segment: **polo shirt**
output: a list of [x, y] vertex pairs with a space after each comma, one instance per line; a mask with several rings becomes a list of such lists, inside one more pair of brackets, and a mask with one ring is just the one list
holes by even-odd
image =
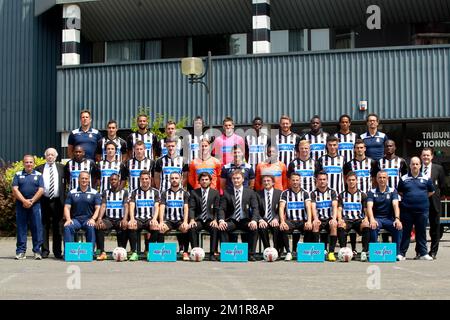
[[384, 218], [393, 219], [394, 215], [393, 214], [393, 208], [392, 204], [393, 200], [399, 200], [397, 191], [393, 188], [386, 187], [385, 192], [381, 192], [378, 187], [370, 190], [367, 194], [367, 202], [373, 202], [373, 212], [375, 218]]
[[[29, 174], [24, 170], [17, 172], [14, 176], [12, 186], [14, 187], [18, 187], [18, 189], [25, 199], [30, 199], [38, 192], [39, 188], [44, 188], [44, 183], [43, 178], [41, 173], [33, 169]], [[22, 205], [22, 202], [16, 200], [16, 204]]]
[[78, 146], [78, 145], [82, 146], [85, 153], [85, 158], [95, 161], [95, 156], [98, 144], [102, 137], [99, 131], [96, 129], [91, 128], [85, 132], [80, 128], [73, 130], [70, 134], [68, 140], [68, 144], [74, 147]]
[[418, 176], [414, 177], [409, 173], [401, 177], [399, 184], [397, 189], [399, 193], [402, 193], [402, 199], [401, 204], [402, 208], [407, 209], [410, 211], [419, 212], [427, 212], [429, 209], [429, 205], [428, 192], [432, 192], [436, 190], [435, 189], [431, 179], [425, 176], [424, 177], [420, 171]]
[[364, 132], [366, 133], [361, 134], [360, 138], [363, 140], [366, 147], [366, 156], [376, 161], [384, 157], [384, 144], [388, 139], [387, 135], [384, 133], [377, 131], [372, 137], [369, 132]]
[[94, 214], [96, 205], [101, 205], [102, 200], [100, 194], [96, 190], [89, 187], [85, 192], [81, 191], [80, 187], [70, 190], [64, 203], [71, 206], [71, 218], [86, 219], [90, 218]]

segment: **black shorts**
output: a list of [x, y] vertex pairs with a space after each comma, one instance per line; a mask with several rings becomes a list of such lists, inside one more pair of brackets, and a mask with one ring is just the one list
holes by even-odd
[[122, 220], [123, 219], [118, 219], [106, 217], [102, 219], [102, 221], [105, 226], [105, 231], [113, 229], [120, 229], [120, 223]]
[[164, 221], [164, 223], [168, 226], [169, 230], [167, 231], [174, 230], [178, 230], [181, 225], [184, 222], [181, 220], [179, 221]]
[[319, 228], [319, 232], [323, 230], [324, 230], [328, 233], [330, 233], [330, 225], [329, 223], [331, 219], [327, 219], [325, 220], [320, 220], [321, 222], [321, 224]]
[[153, 219], [149, 219], [143, 220], [145, 219], [136, 218], [137, 228], [138, 231], [145, 229], [146, 230], [150, 230], [150, 221]]
[[357, 234], [361, 235], [362, 234], [361, 230], [361, 226], [363, 219], [352, 220], [348, 220], [344, 219], [344, 221], [346, 225], [345, 232], [347, 233], [351, 230], [353, 230], [358, 233]]
[[302, 234], [304, 231], [304, 227], [305, 223], [304, 221], [296, 220], [286, 220], [286, 222], [289, 228], [289, 230], [285, 231], [287, 233], [291, 233], [295, 230], [299, 230]]

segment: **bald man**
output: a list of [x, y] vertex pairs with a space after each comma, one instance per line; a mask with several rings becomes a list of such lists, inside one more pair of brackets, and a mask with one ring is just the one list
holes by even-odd
[[56, 160], [58, 156], [58, 152], [53, 148], [49, 148], [44, 152], [46, 163], [41, 165], [36, 168], [38, 172], [42, 173], [44, 182], [44, 194], [41, 199], [42, 220], [43, 228], [42, 258], [47, 258], [50, 252], [49, 243], [49, 235], [50, 227], [52, 230], [52, 247], [55, 258], [60, 259], [62, 258], [62, 237], [59, 226], [63, 216], [63, 210], [65, 198], [65, 189], [64, 166]]

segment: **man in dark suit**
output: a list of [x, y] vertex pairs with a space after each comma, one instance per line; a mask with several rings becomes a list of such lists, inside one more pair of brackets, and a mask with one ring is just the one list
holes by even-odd
[[201, 187], [194, 190], [190, 193], [191, 196], [189, 200], [189, 220], [190, 218], [189, 227], [189, 235], [192, 248], [199, 246], [199, 232], [202, 230], [207, 230], [210, 235], [210, 261], [216, 261], [214, 254], [215, 249], [217, 245], [218, 229], [217, 217], [220, 207], [220, 196], [218, 191], [211, 188], [210, 187], [212, 180], [212, 176], [207, 172], [203, 172], [198, 175], [198, 180]]
[[257, 235], [257, 223], [261, 218], [259, 214], [259, 209], [258, 196], [253, 190], [243, 187], [244, 175], [242, 170], [238, 169], [232, 172], [232, 180], [233, 186], [232, 190], [226, 190], [220, 202], [219, 221], [219, 228], [222, 242], [237, 241], [237, 237], [231, 233], [235, 230], [241, 230], [247, 233], [247, 237], [249, 248], [249, 261], [256, 261], [254, 255], [256, 247]]
[[270, 247], [269, 235], [269, 231], [272, 231], [274, 247], [280, 252], [279, 250], [281, 242], [279, 238], [279, 202], [282, 191], [274, 188], [275, 177], [271, 175], [262, 175], [262, 184], [264, 189], [258, 192], [259, 198], [259, 205], [261, 218], [258, 223], [259, 234], [263, 243], [264, 248]]
[[42, 173], [44, 182], [44, 194], [41, 199], [43, 232], [42, 258], [47, 258], [50, 252], [49, 245], [49, 235], [50, 227], [52, 230], [53, 253], [56, 259], [62, 259], [62, 238], [60, 230], [60, 225], [63, 215], [63, 210], [65, 198], [65, 189], [64, 166], [60, 163], [55, 162], [58, 155], [57, 151], [53, 148], [48, 148], [45, 152], [46, 163], [37, 167], [36, 170]]
[[433, 157], [433, 150], [430, 148], [424, 148], [421, 153], [422, 167], [422, 175], [430, 178], [435, 188], [435, 192], [429, 199], [429, 219], [431, 243], [429, 255], [435, 260], [438, 251], [440, 236], [440, 226], [441, 204], [441, 191], [445, 186], [445, 175], [443, 167], [440, 164], [432, 163]]

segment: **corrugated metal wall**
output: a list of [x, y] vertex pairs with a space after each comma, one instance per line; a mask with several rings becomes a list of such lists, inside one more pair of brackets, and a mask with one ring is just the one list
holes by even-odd
[[[317, 113], [325, 121], [336, 121], [341, 113], [348, 113], [356, 120], [365, 118], [366, 114], [356, 109], [360, 100], [368, 100], [368, 112], [375, 112], [385, 119], [450, 118], [450, 46], [434, 47], [416, 47], [346, 51], [318, 53], [213, 58], [214, 70], [214, 125], [220, 125], [224, 116], [230, 115], [239, 123], [250, 123], [254, 116], [262, 116], [266, 123], [277, 123], [280, 115], [285, 113], [291, 116], [295, 122], [306, 122]], [[207, 118], [207, 101], [206, 90], [200, 85], [191, 86], [181, 74], [179, 59], [131, 64], [85, 66], [58, 69], [58, 131], [67, 131], [79, 126], [78, 111], [85, 107], [93, 111], [95, 127], [103, 128], [109, 119], [117, 119], [121, 127], [129, 127], [130, 121], [138, 106], [150, 106], [153, 112], [176, 117], [187, 116], [191, 119], [198, 114]]]
[[34, 17], [34, 0], [0, 0], [0, 106], [1, 110], [0, 125], [0, 133], [2, 140], [0, 147], [0, 158], [5, 161], [13, 161], [21, 158], [25, 153], [42, 154], [47, 146], [53, 146], [57, 143], [56, 124], [56, 65], [59, 58], [58, 29], [60, 29], [55, 22], [61, 20], [60, 8], [55, 8], [38, 18]]

